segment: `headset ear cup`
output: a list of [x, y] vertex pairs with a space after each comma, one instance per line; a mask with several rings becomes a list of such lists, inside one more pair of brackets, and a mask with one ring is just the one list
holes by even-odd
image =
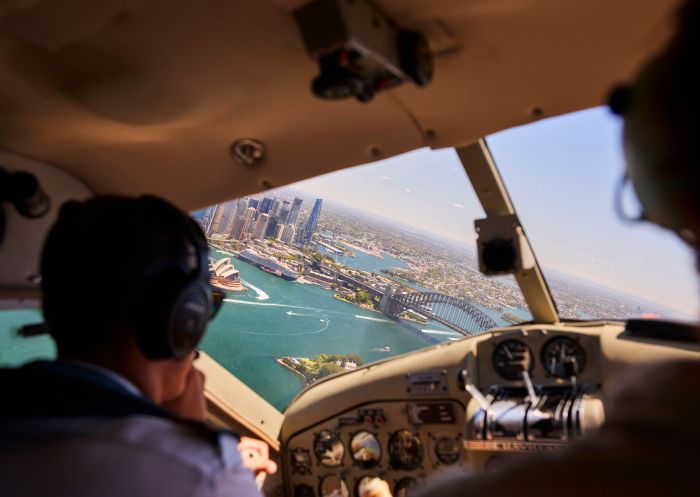
[[168, 321], [166, 335], [167, 347], [172, 358], [181, 358], [192, 352], [200, 341], [205, 331], [209, 319], [212, 306], [212, 293], [208, 284], [198, 279], [187, 284], [178, 295], [173, 303]]

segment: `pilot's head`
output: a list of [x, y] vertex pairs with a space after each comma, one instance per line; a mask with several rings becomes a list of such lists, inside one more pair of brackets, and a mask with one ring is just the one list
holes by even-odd
[[700, 249], [700, 66], [700, 0], [689, 0], [679, 12], [678, 31], [665, 50], [646, 64], [631, 87], [616, 90], [610, 100], [613, 111], [624, 116], [624, 139], [628, 173], [644, 209], [644, 218], [676, 232], [695, 247]]
[[191, 366], [195, 347], [201, 338], [212, 311], [212, 294], [208, 282], [207, 243], [199, 227], [186, 215], [164, 200], [148, 196], [133, 198], [114, 196], [99, 196], [85, 202], [70, 202], [62, 207], [58, 220], [49, 233], [42, 253], [41, 266], [44, 316], [60, 357], [101, 363], [119, 361], [137, 364], [156, 363], [170, 368], [172, 396], [184, 386], [184, 377]]

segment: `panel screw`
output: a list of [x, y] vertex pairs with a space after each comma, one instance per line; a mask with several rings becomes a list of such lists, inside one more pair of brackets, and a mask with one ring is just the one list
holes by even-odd
[[264, 161], [266, 153], [265, 147], [259, 140], [245, 138], [237, 140], [232, 144], [230, 150], [235, 159], [242, 165], [250, 167], [260, 166]]

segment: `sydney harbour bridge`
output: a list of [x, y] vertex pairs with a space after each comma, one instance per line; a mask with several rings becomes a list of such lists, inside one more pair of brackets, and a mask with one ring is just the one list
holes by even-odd
[[382, 297], [380, 309], [383, 313], [392, 316], [397, 316], [407, 310], [411, 310], [427, 318], [437, 322], [463, 335], [470, 335], [477, 334], [497, 326], [495, 321], [466, 300], [438, 293], [424, 292], [393, 294], [386, 292]]

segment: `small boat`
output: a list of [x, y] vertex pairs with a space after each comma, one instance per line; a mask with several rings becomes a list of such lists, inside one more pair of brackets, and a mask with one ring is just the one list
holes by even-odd
[[390, 346], [384, 346], [382, 350], [382, 351], [387, 352], [391, 352], [391, 350]]

